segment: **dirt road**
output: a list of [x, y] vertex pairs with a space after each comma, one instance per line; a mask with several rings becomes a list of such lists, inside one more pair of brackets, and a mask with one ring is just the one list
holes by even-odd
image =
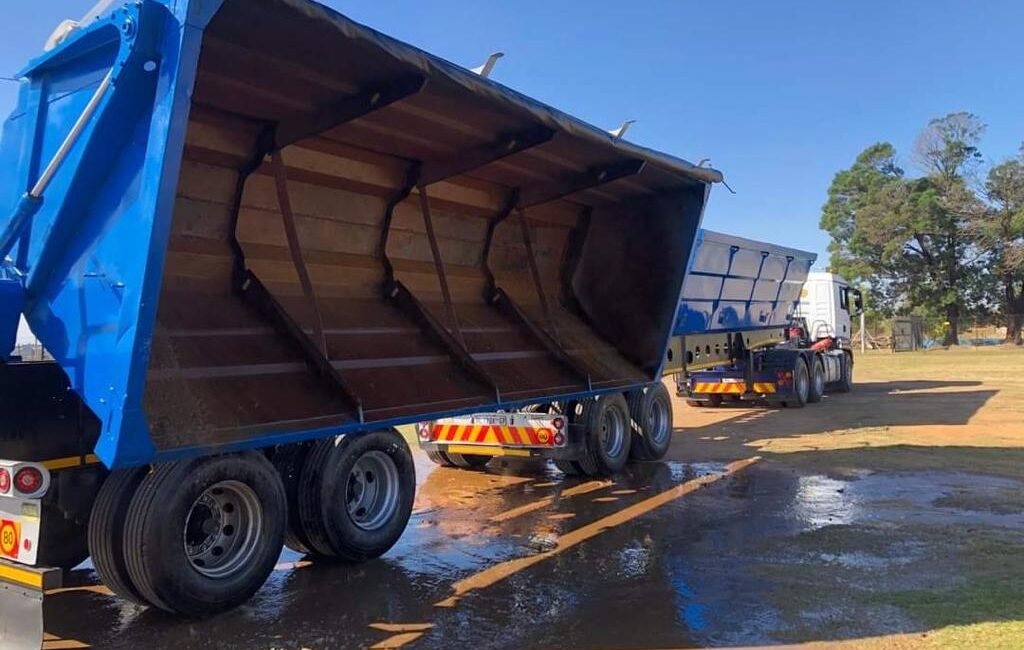
[[568, 480], [549, 467], [492, 464], [485, 473], [435, 468], [417, 451], [420, 490], [411, 524], [398, 546], [383, 559], [356, 567], [317, 566], [286, 551], [272, 579], [248, 607], [204, 621], [181, 621], [121, 603], [97, 586], [88, 565], [72, 574], [72, 587], [47, 597], [48, 648], [426, 648], [668, 648], [842, 642], [852, 648], [1024, 647], [1024, 377], [1024, 351], [986, 350], [868, 355], [858, 363], [856, 391], [798, 411], [740, 407], [700, 410], [676, 403], [674, 442], [667, 462], [636, 465], [612, 481]]

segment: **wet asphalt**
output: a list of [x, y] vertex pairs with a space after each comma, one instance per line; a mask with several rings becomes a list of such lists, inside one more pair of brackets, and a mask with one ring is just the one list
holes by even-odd
[[[493, 463], [484, 473], [437, 468], [417, 450], [418, 496], [408, 529], [396, 547], [383, 558], [358, 566], [311, 564], [286, 549], [271, 579], [247, 606], [206, 620], [182, 620], [121, 602], [103, 591], [87, 564], [66, 579], [70, 587], [45, 599], [45, 624], [50, 648], [156, 649], [168, 648], [269, 649], [398, 648], [671, 648], [773, 644], [785, 637], [785, 595], [764, 565], [785, 565], [788, 539], [832, 525], [905, 523], [908, 517], [935, 517], [927, 501], [962, 480], [954, 474], [853, 475], [844, 480], [801, 471], [775, 462], [761, 461], [748, 464], [665, 462], [635, 464], [612, 481], [567, 478], [548, 465]], [[905, 630], [909, 623], [892, 614], [863, 611], [846, 615], [863, 619], [855, 634], [882, 634]], [[825, 560], [885, 572], [894, 558], [853, 553]], [[975, 513], [976, 524], [1024, 528], [1024, 514]], [[881, 498], [900, 507], [874, 507]], [[990, 478], [991, 489], [1003, 489], [999, 479]]]

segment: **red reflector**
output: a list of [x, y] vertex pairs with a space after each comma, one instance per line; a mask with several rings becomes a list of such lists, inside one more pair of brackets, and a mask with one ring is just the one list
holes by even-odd
[[424, 441], [429, 441], [431, 438], [431, 431], [432, 427], [428, 424], [424, 423], [418, 424], [418, 434], [420, 439]]
[[4, 493], [8, 492], [11, 486], [11, 476], [9, 472], [6, 468], [0, 468], [0, 493]]
[[32, 467], [25, 467], [17, 471], [14, 477], [14, 483], [17, 490], [22, 493], [27, 494], [31, 494], [36, 492], [42, 487], [43, 481], [43, 476], [39, 469]]
[[565, 420], [562, 418], [555, 418], [552, 423], [555, 429], [563, 429], [565, 426]]

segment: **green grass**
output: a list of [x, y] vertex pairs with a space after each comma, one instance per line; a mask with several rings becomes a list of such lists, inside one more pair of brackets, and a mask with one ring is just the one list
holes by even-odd
[[914, 619], [933, 631], [929, 635], [930, 645], [941, 648], [1024, 648], [1024, 547], [1024, 539], [1021, 534], [990, 529], [983, 532], [958, 531], [949, 537], [960, 549], [959, 555], [964, 567], [964, 580], [962, 584], [944, 589], [909, 589], [871, 595], [870, 602], [899, 606]]

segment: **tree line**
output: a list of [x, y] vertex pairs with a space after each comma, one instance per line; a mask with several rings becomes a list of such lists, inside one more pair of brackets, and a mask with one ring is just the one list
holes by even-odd
[[868, 289], [870, 311], [884, 319], [895, 314], [921, 314], [941, 324], [944, 345], [958, 344], [961, 324], [966, 320], [1003, 323], [1007, 327], [1006, 342], [1021, 344], [1024, 325], [1024, 142], [1017, 157], [987, 165], [979, 145], [987, 125], [975, 114], [960, 112], [932, 120], [915, 140], [911, 158], [919, 174], [911, 176], [900, 166], [896, 149], [888, 142], [875, 143], [859, 154], [851, 167], [838, 172], [831, 183], [819, 225], [832, 236], [829, 247], [831, 270]]

